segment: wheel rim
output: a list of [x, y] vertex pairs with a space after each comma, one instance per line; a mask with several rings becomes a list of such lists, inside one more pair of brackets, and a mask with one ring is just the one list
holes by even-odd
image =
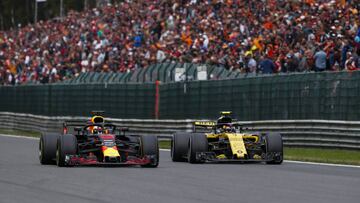
[[171, 152], [171, 158], [174, 158], [174, 148], [175, 144], [174, 137], [172, 141]]
[[188, 157], [188, 162], [191, 162], [191, 140], [189, 140], [189, 145], [188, 152], [188, 156], [187, 159]]
[[43, 143], [42, 138], [39, 144], [39, 160], [42, 161], [43, 155], [43, 151], [42, 153], [43, 147]]
[[59, 147], [57, 147], [56, 154], [56, 162], [58, 166], [60, 162], [59, 151]]

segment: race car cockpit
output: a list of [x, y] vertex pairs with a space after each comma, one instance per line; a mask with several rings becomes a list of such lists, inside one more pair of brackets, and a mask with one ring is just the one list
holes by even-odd
[[236, 129], [234, 125], [233, 127], [233, 119], [231, 117], [231, 112], [229, 111], [225, 111], [227, 112], [220, 112], [221, 116], [218, 118], [216, 126], [216, 129], [221, 133], [225, 132], [234, 133], [236, 132]]
[[90, 134], [106, 134], [113, 133], [114, 129], [113, 125], [106, 124], [105, 121], [104, 117], [101, 115], [105, 112], [101, 111], [93, 111], [91, 112], [92, 116], [88, 122], [88, 130]]

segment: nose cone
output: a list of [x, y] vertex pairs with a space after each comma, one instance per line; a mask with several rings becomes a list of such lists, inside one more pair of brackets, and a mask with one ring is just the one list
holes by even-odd
[[120, 155], [118, 151], [116, 146], [110, 147], [103, 146], [102, 149], [104, 157], [116, 157], [114, 158], [120, 157]]
[[104, 162], [119, 162], [120, 160], [120, 155], [117, 148], [115, 141], [115, 136], [110, 134], [104, 134], [99, 136], [103, 144], [102, 149], [104, 160]]

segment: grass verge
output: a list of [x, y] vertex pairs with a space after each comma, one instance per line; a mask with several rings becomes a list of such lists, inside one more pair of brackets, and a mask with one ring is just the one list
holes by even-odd
[[[309, 162], [332, 163], [337, 164], [360, 165], [360, 151], [352, 150], [330, 149], [306, 148], [296, 148], [284, 147], [285, 160], [292, 160]], [[35, 137], [40, 137], [41, 133], [39, 132], [19, 130], [0, 129], [0, 134], [5, 134], [26, 136]], [[162, 149], [170, 149], [171, 145], [169, 140], [159, 140], [159, 147]]]
[[162, 149], [170, 149], [171, 147], [171, 142], [168, 140], [159, 140], [159, 148]]
[[291, 148], [287, 147], [284, 149], [285, 159], [288, 160], [304, 161], [311, 162], [332, 163], [337, 164], [341, 164], [360, 165], [360, 151], [353, 150], [331, 149], [306, 148]]

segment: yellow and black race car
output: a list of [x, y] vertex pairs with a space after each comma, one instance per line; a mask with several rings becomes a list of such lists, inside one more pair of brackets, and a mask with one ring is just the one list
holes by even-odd
[[[215, 122], [194, 122], [194, 129], [192, 133], [184, 132], [178, 132], [173, 135], [171, 151], [171, 157], [174, 162], [180, 162], [187, 161], [191, 163], [218, 162], [232, 162], [236, 161], [241, 162], [253, 161], [258, 162], [265, 162], [269, 164], [281, 164], [283, 160], [283, 144], [281, 135], [278, 133], [260, 133], [243, 131], [240, 125], [233, 123], [233, 119], [231, 117], [231, 112], [221, 112], [221, 117]], [[197, 127], [201, 127], [211, 129], [210, 133], [202, 132], [196, 132]]]

